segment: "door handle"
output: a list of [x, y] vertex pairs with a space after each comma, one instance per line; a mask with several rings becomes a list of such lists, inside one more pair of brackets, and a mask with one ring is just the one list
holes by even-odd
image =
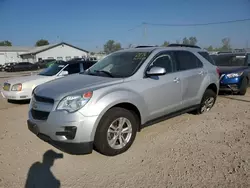
[[175, 77], [173, 81], [177, 83], [179, 83], [180, 79], [176, 77], [176, 79]]
[[201, 71], [197, 74], [201, 75], [204, 75], [204, 71]]

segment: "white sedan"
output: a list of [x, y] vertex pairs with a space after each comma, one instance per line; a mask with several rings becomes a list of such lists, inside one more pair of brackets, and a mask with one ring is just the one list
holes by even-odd
[[1, 93], [3, 97], [9, 100], [26, 100], [31, 99], [33, 90], [36, 86], [44, 83], [50, 81], [63, 77], [66, 75], [71, 74], [78, 73], [84, 71], [82, 64], [81, 66], [82, 61], [77, 61], [73, 62], [58, 62], [45, 69], [38, 74], [37, 75], [25, 76], [20, 77], [11, 79], [4, 83]]

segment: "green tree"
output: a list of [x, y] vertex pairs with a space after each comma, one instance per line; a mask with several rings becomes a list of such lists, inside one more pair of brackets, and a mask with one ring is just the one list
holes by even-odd
[[189, 44], [192, 45], [196, 45], [197, 44], [197, 40], [196, 37], [190, 37], [189, 40]]
[[206, 50], [211, 51], [215, 50], [214, 49], [211, 45], [207, 48], [206, 49]]
[[222, 40], [222, 44], [221, 51], [227, 51], [231, 50], [230, 39], [231, 38], [223, 38]]
[[181, 43], [186, 44], [188, 45], [189, 43], [189, 39], [185, 37], [184, 39], [183, 37], [183, 42]]
[[183, 37], [183, 42], [181, 43], [188, 45], [196, 45], [197, 43], [198, 42], [196, 37], [188, 37], [190, 38], [185, 37], [184, 39]]
[[40, 46], [49, 45], [49, 44], [48, 40], [41, 39], [37, 41], [35, 45], [36, 46]]
[[117, 51], [121, 49], [121, 44], [120, 43], [116, 43], [114, 40], [110, 40], [105, 43], [107, 44], [104, 44], [104, 52], [108, 54], [112, 53], [113, 52]]
[[164, 47], [167, 47], [170, 43], [168, 41], [163, 41], [165, 42], [161, 45]]
[[10, 41], [6, 40], [4, 41], [0, 41], [0, 46], [12, 46], [12, 43]]

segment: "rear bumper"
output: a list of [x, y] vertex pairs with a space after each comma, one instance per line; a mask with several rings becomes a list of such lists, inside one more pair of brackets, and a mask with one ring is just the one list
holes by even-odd
[[50, 144], [56, 148], [67, 153], [75, 155], [79, 155], [88, 154], [92, 153], [93, 149], [93, 142], [85, 142], [75, 143], [59, 141], [52, 140], [49, 136], [42, 133], [39, 133], [39, 130], [37, 126], [31, 122], [32, 121], [27, 120], [28, 129], [38, 137], [42, 140]]

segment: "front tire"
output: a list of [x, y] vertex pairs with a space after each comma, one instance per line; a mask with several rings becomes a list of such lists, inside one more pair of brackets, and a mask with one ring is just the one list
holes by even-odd
[[134, 114], [128, 110], [123, 108], [115, 107], [107, 111], [101, 119], [96, 131], [94, 143], [95, 149], [99, 152], [105, 155], [110, 156], [114, 156], [123, 153], [128, 150], [134, 141], [135, 138], [137, 133], [138, 127], [138, 120]]
[[237, 94], [241, 95], [245, 95], [247, 91], [248, 83], [248, 81], [246, 77], [245, 76], [242, 80], [241, 87], [240, 85], [239, 93]]
[[211, 109], [214, 105], [216, 100], [216, 96], [217, 97], [215, 92], [213, 90], [209, 89], [208, 89], [205, 91], [200, 104], [198, 110], [197, 108], [196, 114], [202, 114], [211, 110]]

